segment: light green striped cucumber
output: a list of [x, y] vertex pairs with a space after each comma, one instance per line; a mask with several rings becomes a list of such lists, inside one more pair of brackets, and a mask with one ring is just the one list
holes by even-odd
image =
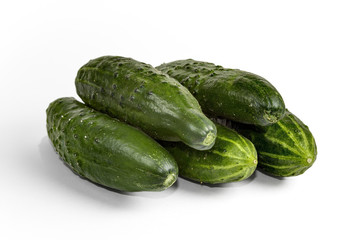
[[286, 111], [284, 118], [273, 125], [262, 127], [242, 124], [227, 120], [221, 122], [225, 125], [234, 129], [248, 138], [252, 141], [256, 148], [258, 153], [258, 168], [268, 174], [281, 177], [296, 176], [301, 174], [311, 167], [316, 159], [317, 153], [317, 149], [314, 137], [307, 126], [298, 118], [293, 114], [287, 110]]
[[202, 183], [216, 184], [219, 183], [225, 183], [244, 180], [252, 175], [256, 168], [257, 164], [257, 155], [254, 145], [249, 140], [229, 128], [216, 124], [218, 132], [215, 144], [212, 149], [204, 151], [198, 151], [187, 146], [181, 143], [162, 142], [162, 145], [174, 156], [179, 168], [179, 173], [182, 177]]
[[74, 98], [60, 98], [51, 103], [47, 109], [47, 132], [56, 150], [67, 165], [75, 172], [81, 176], [101, 185], [111, 188], [124, 191], [160, 191], [169, 187], [176, 181], [178, 173], [178, 169], [175, 161], [169, 153], [155, 141], [141, 131], [116, 119], [112, 118], [105, 114], [96, 111], [75, 100]]

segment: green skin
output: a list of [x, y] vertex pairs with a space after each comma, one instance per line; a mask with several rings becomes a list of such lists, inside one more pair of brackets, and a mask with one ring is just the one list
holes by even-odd
[[177, 180], [178, 170], [177, 164], [171, 155], [160, 145], [154, 140], [139, 130], [107, 115], [96, 111], [75, 100], [74, 98], [60, 98], [51, 103], [47, 109], [47, 129], [48, 135], [54, 146], [57, 152], [67, 165], [75, 172], [81, 176], [101, 185], [118, 190], [127, 191], [161, 191], [169, 187]]
[[119, 57], [115, 56], [105, 56], [90, 61], [79, 69], [75, 82], [77, 93], [86, 104], [99, 111], [106, 113], [141, 129], [152, 137], [156, 139], [168, 141], [181, 141], [193, 148], [200, 150], [210, 149], [214, 144], [216, 136], [216, 128], [212, 121], [207, 118], [202, 112], [197, 100], [193, 97], [189, 91], [174, 79], [147, 64], [136, 61], [130, 58]]
[[269, 125], [274, 123], [283, 117], [285, 112], [285, 105], [281, 96], [275, 88], [266, 79], [254, 74], [236, 69], [227, 69], [210, 63], [186, 59], [163, 64], [156, 68], [160, 70], [177, 80], [191, 92], [199, 102], [203, 111], [207, 114], [213, 117], [221, 117], [239, 122], [263, 126]]
[[283, 177], [296, 176], [301, 174], [311, 167], [316, 159], [317, 153], [317, 149], [314, 137], [307, 126], [291, 112], [286, 111], [285, 116], [283, 119], [272, 125], [265, 127], [253, 126], [241, 124], [232, 121], [222, 120], [222, 123], [236, 130], [236, 131], [250, 139], [257, 149], [259, 162], [258, 167], [259, 169], [268, 174], [275, 176]]
[[257, 154], [254, 145], [249, 140], [230, 129], [220, 125], [216, 125], [218, 132], [216, 142], [212, 149], [205, 151], [197, 151], [181, 143], [177, 143], [163, 142], [162, 145], [174, 156], [179, 168], [179, 174], [183, 177], [197, 182], [213, 184], [225, 183], [244, 180], [252, 175], [256, 168], [257, 164]]

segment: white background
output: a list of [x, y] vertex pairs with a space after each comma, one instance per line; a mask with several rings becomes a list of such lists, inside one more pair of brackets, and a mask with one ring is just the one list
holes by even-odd
[[[0, 172], [0, 239], [258, 239], [359, 239], [360, 190], [359, 123], [360, 9], [356, 1], [169, 1], [34, 1], [1, 1], [0, 6], [0, 101], [1, 105], [0, 144], [1, 153]], [[133, 58], [156, 66], [164, 62], [188, 58], [212, 62], [226, 67], [237, 68], [258, 74], [268, 79], [281, 93], [288, 108], [309, 126], [315, 137], [318, 147], [318, 157], [313, 167], [301, 176], [280, 180], [258, 173], [246, 181], [215, 187], [202, 186], [181, 179], [170, 189], [157, 193], [116, 193], [94, 185], [74, 175], [55, 154], [46, 135], [45, 122], [45, 110], [51, 101], [63, 96], [76, 96], [74, 80], [78, 68], [89, 60], [103, 55], [119, 55]]]

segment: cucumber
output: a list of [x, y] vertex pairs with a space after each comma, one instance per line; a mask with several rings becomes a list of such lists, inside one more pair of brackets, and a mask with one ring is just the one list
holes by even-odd
[[51, 103], [46, 111], [47, 115], [47, 129], [48, 135], [56, 151], [68, 166], [76, 173], [81, 176], [101, 185], [111, 188], [124, 191], [160, 191], [169, 187], [177, 180], [178, 170], [177, 164], [171, 155], [160, 145], [154, 140], [139, 130], [107, 115], [96, 111], [75, 100], [74, 98], [60, 98]]
[[314, 137], [307, 126], [302, 121], [289, 111], [287, 110], [283, 119], [272, 125], [264, 127], [246, 125], [226, 120], [221, 122], [224, 124], [234, 129], [241, 134], [247, 137], [255, 146], [257, 150], [259, 163], [258, 164], [258, 168], [262, 171], [268, 174], [281, 177], [296, 176], [303, 173], [312, 166], [316, 159], [317, 153], [317, 149]]
[[181, 141], [193, 148], [200, 150], [210, 149], [214, 144], [216, 136], [216, 128], [213, 122], [206, 117], [202, 112], [198, 102], [185, 87], [180, 84], [174, 79], [147, 64], [137, 61], [133, 59], [115, 56], [104, 56], [90, 61], [79, 69], [75, 82], [78, 95], [88, 105], [97, 110], [108, 114], [141, 129], [149, 135], [156, 139], [167, 141]]
[[220, 125], [216, 125], [218, 132], [215, 144], [212, 149], [204, 151], [198, 151], [189, 147], [182, 143], [163, 142], [162, 145], [174, 156], [179, 168], [179, 175], [183, 177], [197, 182], [213, 184], [221, 183], [225, 183], [244, 180], [253, 174], [257, 165], [257, 155], [254, 145], [249, 140], [230, 129]]
[[265, 126], [275, 123], [283, 117], [285, 112], [285, 104], [279, 92], [266, 79], [254, 74], [236, 69], [227, 69], [210, 63], [188, 59], [162, 64], [156, 68], [160, 70], [179, 81], [183, 86], [187, 87], [199, 102], [204, 112], [213, 117], [221, 117], [235, 121], [250, 124]]

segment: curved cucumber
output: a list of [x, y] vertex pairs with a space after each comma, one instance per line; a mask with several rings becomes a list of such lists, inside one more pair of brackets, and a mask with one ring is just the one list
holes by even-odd
[[300, 175], [313, 165], [317, 155], [317, 149], [314, 137], [307, 126], [291, 112], [286, 111], [285, 117], [281, 120], [274, 124], [266, 127], [258, 127], [236, 123], [231, 121], [226, 121], [226, 125], [234, 129], [251, 140], [257, 149], [259, 162], [257, 167], [262, 171], [271, 175], [284, 177]]
[[186, 59], [172, 62], [160, 65], [157, 68], [177, 80], [183, 85], [188, 88], [199, 102], [204, 112], [214, 117], [221, 117], [239, 122], [264, 126], [269, 125], [274, 123], [283, 117], [285, 112], [285, 105], [281, 96], [275, 88], [266, 79], [254, 74], [236, 69], [227, 69], [210, 63]]
[[155, 141], [139, 130], [126, 124], [94, 110], [77, 101], [73, 98], [60, 98], [51, 103], [47, 109], [47, 129], [48, 135], [59, 155], [70, 168], [81, 176], [86, 178], [94, 182], [114, 189], [126, 191], [160, 191], [169, 187], [176, 181], [178, 173], [178, 169], [175, 161], [169, 153]]
[[147, 64], [128, 58], [113, 56], [105, 56], [90, 61], [79, 69], [75, 83], [77, 92], [83, 101], [88, 105], [99, 111], [107, 113], [112, 116], [120, 119], [132, 125], [140, 128], [145, 132], [156, 139], [168, 141], [181, 141], [190, 146], [196, 149], [202, 150], [209, 149], [213, 146], [216, 136], [216, 128], [212, 121], [203, 114], [197, 101], [188, 90], [172, 78]]
[[226, 127], [220, 125], [216, 125], [218, 132], [216, 142], [212, 149], [204, 151], [197, 151], [181, 143], [175, 143], [165, 142], [161, 144], [174, 156], [179, 168], [179, 173], [182, 177], [203, 183], [217, 184], [218, 183], [225, 183], [244, 180], [253, 174], [257, 165], [257, 155], [254, 145], [249, 140]]

